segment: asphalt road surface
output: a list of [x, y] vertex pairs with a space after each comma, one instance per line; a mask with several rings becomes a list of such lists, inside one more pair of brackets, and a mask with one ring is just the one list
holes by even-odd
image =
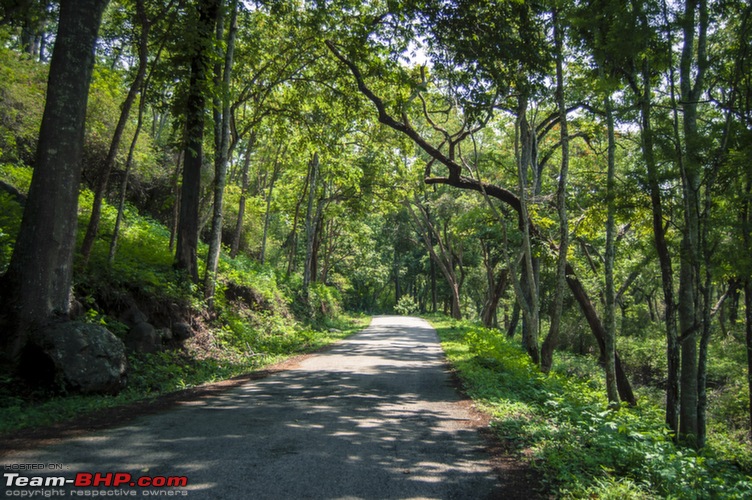
[[[423, 319], [377, 316], [366, 330], [343, 341], [323, 353], [308, 357], [292, 368], [218, 394], [188, 402], [170, 410], [137, 418], [123, 426], [69, 439], [41, 449], [18, 451], [2, 458], [4, 476], [0, 489], [3, 498], [73, 496], [166, 496], [199, 499], [479, 499], [500, 497], [502, 490], [481, 437], [471, 425], [472, 416], [452, 385], [435, 331]], [[76, 487], [99, 481], [99, 488]], [[166, 487], [138, 487], [142, 483]]]

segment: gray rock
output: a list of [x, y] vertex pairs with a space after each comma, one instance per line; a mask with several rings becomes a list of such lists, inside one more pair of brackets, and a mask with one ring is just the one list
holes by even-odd
[[121, 319], [127, 326], [133, 327], [141, 323], [149, 322], [147, 317], [134, 303], [122, 314]]
[[146, 322], [140, 322], [130, 329], [125, 338], [125, 344], [127, 348], [136, 352], [147, 353], [152, 353], [158, 350], [161, 343], [161, 339], [153, 325]]
[[194, 336], [193, 328], [188, 324], [184, 322], [173, 323], [172, 330], [173, 338], [179, 341], [183, 341], [188, 339]]
[[171, 329], [167, 328], [162, 328], [157, 330], [157, 334], [162, 341], [167, 341], [172, 340], [173, 336], [173, 333]]
[[123, 342], [103, 326], [76, 321], [71, 321], [51, 325], [37, 331], [30, 339], [30, 344], [27, 348], [27, 356], [36, 357], [38, 363], [49, 368], [54, 382], [74, 392], [116, 394], [125, 387], [126, 379], [127, 360]]

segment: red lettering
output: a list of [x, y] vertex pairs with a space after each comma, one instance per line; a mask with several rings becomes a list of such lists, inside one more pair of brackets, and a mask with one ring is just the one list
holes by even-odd
[[128, 473], [115, 473], [114, 477], [113, 486], [116, 487], [121, 486], [121, 485], [130, 483], [132, 475]]
[[83, 473], [77, 473], [75, 479], [74, 486], [79, 487], [86, 487], [91, 486], [93, 474], [89, 473], [81, 472]]
[[187, 486], [188, 482], [188, 478], [185, 476], [173, 476], [168, 478], [167, 486], [174, 487], [183, 487]]
[[109, 473], [103, 475], [99, 473], [95, 473], [93, 481], [93, 487], [105, 486], [107, 487], [112, 486], [113, 474]]

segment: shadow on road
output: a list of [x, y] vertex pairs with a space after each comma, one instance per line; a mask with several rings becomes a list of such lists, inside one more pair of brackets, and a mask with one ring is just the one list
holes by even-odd
[[[175, 492], [198, 498], [252, 498], [256, 499], [339, 498], [495, 498], [500, 492], [498, 479], [490, 466], [483, 441], [468, 423], [470, 416], [461, 405], [447, 373], [435, 333], [426, 323], [413, 318], [375, 318], [370, 328], [322, 354], [307, 359], [297, 367], [215, 396], [187, 402], [175, 410], [134, 420], [130, 425], [67, 441], [42, 450], [28, 451], [5, 459], [5, 463], [62, 463], [67, 478], [78, 472], [126, 472], [138, 476], [187, 476], [189, 485]], [[33, 474], [60, 474], [55, 471], [37, 471]]]

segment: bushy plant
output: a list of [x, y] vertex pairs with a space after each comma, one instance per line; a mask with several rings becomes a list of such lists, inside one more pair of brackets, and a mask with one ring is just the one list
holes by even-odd
[[419, 311], [419, 307], [411, 295], [403, 295], [396, 304], [394, 308], [396, 314], [406, 316], [414, 315]]

